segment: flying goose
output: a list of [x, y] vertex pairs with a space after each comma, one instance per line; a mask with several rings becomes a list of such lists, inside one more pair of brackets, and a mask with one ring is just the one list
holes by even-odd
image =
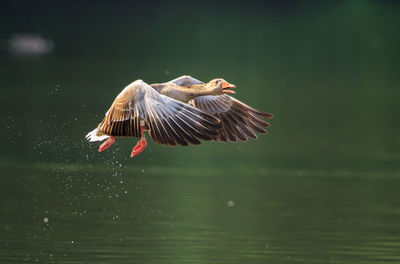
[[131, 158], [142, 152], [147, 144], [144, 131], [148, 131], [151, 138], [157, 143], [174, 146], [179, 145], [186, 146], [190, 143], [196, 145], [201, 144], [200, 140], [227, 141], [234, 142], [238, 140], [245, 141], [249, 138], [258, 138], [254, 131], [263, 134], [267, 133], [265, 129], [270, 126], [264, 119], [273, 118], [272, 114], [259, 111], [239, 101], [227, 94], [236, 94], [232, 89], [237, 87], [220, 78], [204, 83], [190, 76], [185, 75], [168, 82], [157, 84], [148, 84], [141, 80], [137, 80], [125, 87], [117, 96], [100, 124], [85, 136], [88, 141], [102, 141], [107, 139], [99, 148], [99, 152], [103, 151], [111, 146], [115, 141], [115, 137], [135, 137], [140, 139], [136, 146], [132, 149]]

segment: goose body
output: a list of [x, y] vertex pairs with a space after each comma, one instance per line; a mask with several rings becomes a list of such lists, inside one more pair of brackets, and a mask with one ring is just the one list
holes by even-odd
[[220, 78], [204, 83], [189, 76], [182, 76], [166, 83], [148, 84], [141, 80], [137, 80], [126, 87], [119, 93], [101, 123], [92, 131], [87, 134], [86, 138], [90, 141], [101, 141], [107, 139], [100, 147], [98, 151], [103, 151], [112, 145], [117, 137], [134, 137], [141, 138], [131, 153], [132, 158], [144, 150], [147, 144], [143, 131], [148, 131], [151, 138], [157, 143], [174, 146], [179, 145], [186, 146], [190, 144], [201, 144], [200, 140], [212, 141], [230, 141], [234, 142], [238, 140], [245, 141], [249, 138], [257, 138], [256, 132], [263, 134], [270, 125], [264, 119], [272, 118], [272, 115], [255, 109], [228, 95], [236, 92], [229, 90], [236, 87]]

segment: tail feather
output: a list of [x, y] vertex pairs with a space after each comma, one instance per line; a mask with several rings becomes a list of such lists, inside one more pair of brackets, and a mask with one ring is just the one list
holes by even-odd
[[108, 138], [109, 136], [107, 135], [103, 135], [105, 134], [98, 136], [100, 135], [97, 135], [99, 131], [99, 129], [97, 128], [87, 134], [86, 137], [87, 140], [92, 142], [93, 141], [102, 141]]

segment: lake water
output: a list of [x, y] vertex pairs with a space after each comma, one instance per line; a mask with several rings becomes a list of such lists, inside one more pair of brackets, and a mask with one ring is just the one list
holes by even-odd
[[[0, 116], [0, 263], [256, 263], [400, 263], [400, 110], [398, 101], [400, 97], [399, 4], [395, 1], [337, 1], [317, 3], [313, 1], [275, 1], [261, 2], [227, 1], [192, 3], [148, 1], [113, 4], [102, 1], [76, 4], [65, 1], [33, 3], [13, 1], [0, 7], [0, 85], [1, 93]], [[221, 77], [237, 86], [235, 97], [256, 108], [274, 114], [268, 134], [244, 143], [205, 143], [199, 146], [181, 147], [164, 147], [151, 141], [145, 151], [133, 159], [128, 157], [137, 139], [120, 139], [109, 149], [101, 153], [97, 152], [98, 144], [86, 142], [83, 137], [97, 126], [115, 97], [125, 85], [139, 78], [149, 83], [167, 81], [186, 73], [204, 81]]]
[[0, 258], [6, 263], [231, 263], [369, 263], [398, 262], [400, 243], [398, 219], [400, 215], [398, 193], [400, 182], [398, 173], [377, 171], [372, 172], [331, 170], [271, 170], [259, 168], [239, 169], [205, 169], [197, 171], [168, 168], [110, 168], [98, 166], [74, 167], [67, 164], [39, 165], [16, 164], [1, 168], [1, 194], [7, 198], [1, 200], [2, 212], [0, 236], [2, 240]]

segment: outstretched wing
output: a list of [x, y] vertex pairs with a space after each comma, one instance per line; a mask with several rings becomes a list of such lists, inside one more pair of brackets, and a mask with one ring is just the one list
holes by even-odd
[[217, 132], [221, 127], [219, 120], [201, 110], [168, 97], [160, 94], [150, 86], [141, 80], [137, 80], [128, 86], [117, 96], [106, 115], [104, 119], [99, 125], [99, 132], [110, 136], [127, 137], [140, 137], [140, 126], [144, 126], [150, 130], [150, 136], [155, 142], [166, 145], [177, 145], [200, 144], [199, 139], [208, 140], [214, 139], [219, 133]]
[[[267, 119], [274, 117], [272, 114], [259, 111], [228, 95], [219, 95], [217, 96], [203, 96], [195, 97], [193, 101], [194, 106], [220, 119], [222, 127], [219, 131], [219, 135], [215, 139], [226, 142], [228, 140], [234, 142], [238, 140], [245, 141], [249, 138], [257, 138], [256, 132], [263, 134], [267, 133], [266, 129], [271, 125], [262, 118]], [[190, 76], [185, 75], [170, 81], [172, 83], [183, 86], [187, 86], [197, 84], [201, 84], [202, 82]]]
[[238, 140], [245, 141], [249, 138], [257, 138], [256, 132], [263, 134], [267, 133], [266, 129], [271, 125], [262, 118], [266, 119], [273, 118], [273, 115], [268, 113], [262, 112], [255, 109], [228, 95], [219, 95], [217, 96], [199, 96], [194, 99], [194, 106], [216, 117], [221, 121], [222, 129], [218, 130], [219, 134], [215, 139], [225, 142], [228, 140], [234, 142]]

